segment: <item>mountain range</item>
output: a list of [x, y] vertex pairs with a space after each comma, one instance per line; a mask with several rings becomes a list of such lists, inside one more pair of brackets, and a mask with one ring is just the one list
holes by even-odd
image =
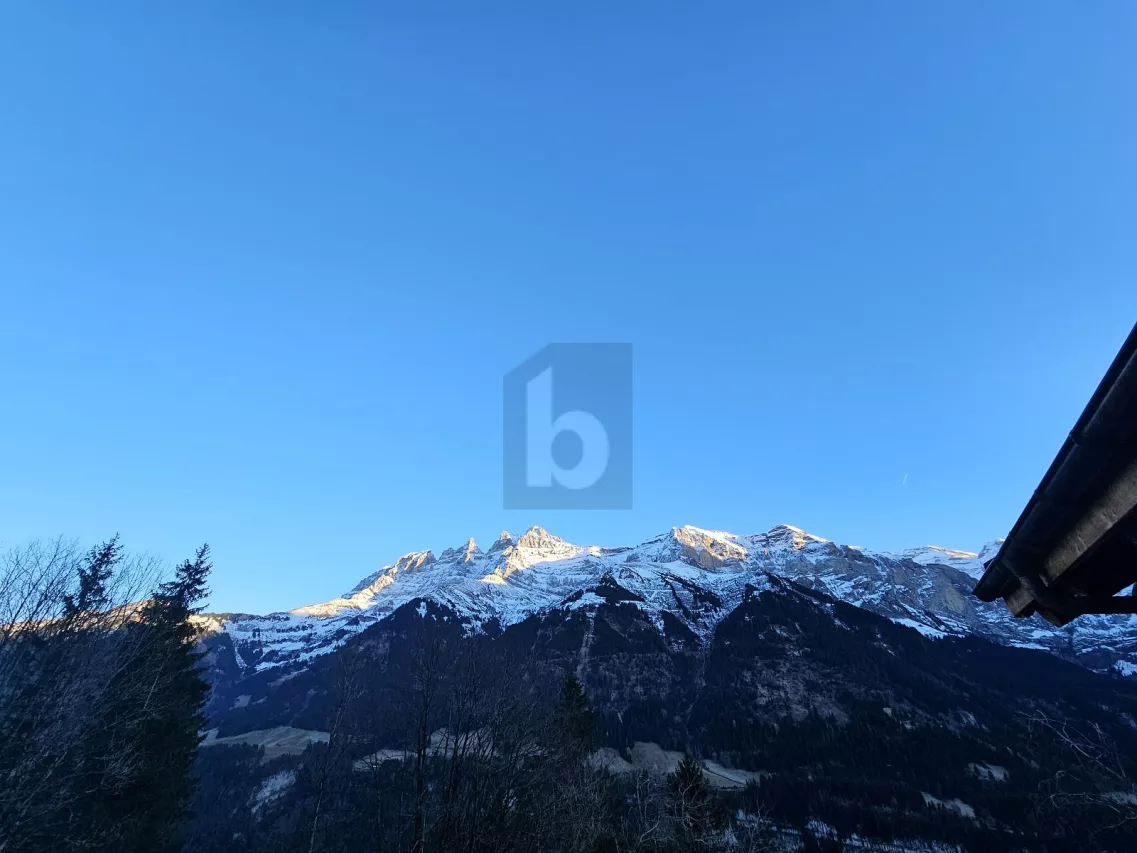
[[762, 587], [774, 576], [874, 612], [932, 638], [974, 635], [1006, 646], [1043, 650], [1095, 670], [1113, 670], [1127, 676], [1137, 671], [1137, 616], [1088, 616], [1060, 629], [1038, 618], [1014, 619], [1000, 603], [983, 603], [970, 594], [987, 561], [997, 553], [1001, 540], [992, 541], [976, 552], [926, 546], [892, 553], [839, 544], [784, 523], [762, 533], [742, 535], [684, 525], [632, 546], [608, 547], [572, 544], [535, 525], [518, 537], [504, 532], [484, 551], [472, 539], [436, 554], [429, 550], [408, 552], [364, 578], [350, 590], [326, 601], [266, 615], [210, 614], [202, 617], [210, 629], [229, 638], [241, 676], [272, 669], [293, 672], [414, 600], [434, 602], [461, 618], [467, 632], [497, 633], [533, 615], [582, 608], [616, 597], [638, 608], [661, 630], [671, 621], [705, 644], [718, 624], [740, 604], [747, 587]]
[[[627, 548], [576, 545], [535, 526], [518, 537], [504, 532], [484, 551], [472, 540], [443, 552], [407, 552], [335, 598], [280, 613], [201, 615], [209, 630], [203, 642], [212, 689], [206, 713], [210, 733], [202, 752], [214, 768], [203, 774], [232, 837], [232, 804], [276, 798], [240, 831], [287, 837], [312, 801], [312, 782], [341, 764], [343, 788], [360, 794], [339, 808], [335, 833], [353, 839], [374, 802], [373, 773], [390, 773], [395, 785], [410, 744], [453, 735], [471, 695], [493, 709], [528, 695], [541, 708], [572, 674], [593, 716], [591, 759], [634, 787], [645, 773], [659, 785], [686, 752], [697, 758], [708, 783], [736, 797], [750, 797], [775, 825], [802, 836], [819, 821], [845, 840], [873, 838], [871, 850], [1132, 850], [1130, 831], [1107, 823], [1117, 806], [1134, 796], [1124, 768], [1112, 773], [1081, 765], [1070, 732], [1088, 733], [1117, 757], [1137, 754], [1137, 679], [1121, 677], [1137, 669], [1137, 620], [1127, 616], [1083, 618], [1061, 629], [978, 601], [970, 592], [999, 543], [971, 552], [932, 547], [886, 552], [836, 543], [784, 524], [761, 533], [742, 535], [684, 525]], [[1081, 806], [1040, 811], [1040, 791]]]

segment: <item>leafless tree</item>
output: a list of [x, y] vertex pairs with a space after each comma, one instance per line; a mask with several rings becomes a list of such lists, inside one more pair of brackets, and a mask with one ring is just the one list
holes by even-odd
[[413, 801], [411, 853], [423, 853], [425, 842], [426, 816], [427, 773], [432, 747], [431, 737], [438, 712], [439, 697], [448, 669], [448, 645], [438, 633], [429, 629], [425, 616], [417, 635], [412, 680], [413, 705], [412, 728], [413, 772], [414, 797]]
[[629, 819], [622, 833], [633, 840], [634, 849], [650, 849], [656, 846], [662, 841], [671, 837], [666, 814], [666, 797], [661, 780], [644, 771], [638, 771], [631, 775], [628, 792], [630, 811]]
[[362, 693], [361, 676], [363, 672], [365, 650], [356, 644], [341, 645], [332, 658], [337, 668], [335, 684], [334, 708], [329, 733], [329, 738], [316, 771], [315, 786], [315, 801], [309, 827], [307, 853], [316, 853], [321, 819], [335, 771], [343, 752], [350, 709]]
[[[392, 773], [391, 760], [398, 760], [408, 798], [401, 837], [413, 853], [450, 853], [451, 851], [584, 851], [594, 849], [595, 840], [612, 827], [606, 807], [611, 781], [606, 772], [588, 763], [588, 749], [571, 746], [563, 735], [554, 709], [561, 674], [537, 672], [533, 661], [504, 657], [486, 638], [454, 636], [434, 624], [430, 616], [398, 640], [411, 646], [409, 670], [395, 676], [403, 679], [402, 698], [397, 704], [404, 717], [403, 744], [375, 748], [369, 757], [357, 762], [360, 772], [367, 772], [377, 788], [377, 803], [393, 802], [389, 786], [399, 773]], [[388, 728], [380, 716], [368, 721], [354, 719], [353, 731]], [[365, 703], [366, 715], [391, 715], [391, 707]]]
[[457, 665], [457, 673], [447, 704], [445, 738], [443, 744], [445, 767], [445, 779], [437, 833], [439, 848], [446, 849], [453, 837], [457, 816], [461, 807], [462, 781], [481, 744], [477, 728], [484, 662], [482, 656], [483, 644], [475, 641], [464, 644]]
[[723, 848], [734, 853], [773, 853], [782, 847], [766, 812], [752, 808], [747, 813], [739, 815], [733, 820], [727, 834]]
[[1044, 735], [1060, 749], [1064, 767], [1043, 782], [1039, 789], [1040, 800], [1052, 814], [1093, 807], [1114, 817], [1100, 829], [1112, 830], [1137, 820], [1137, 790], [1124, 756], [1102, 726], [1095, 722], [1077, 723], [1067, 719], [1057, 719], [1038, 710], [1024, 716], [1031, 731], [1037, 735]]
[[154, 558], [124, 556], [116, 540], [83, 552], [72, 543], [58, 540], [11, 549], [0, 556], [0, 852], [36, 848], [46, 843], [66, 848], [112, 844], [124, 821], [95, 826], [84, 822], [84, 802], [98, 793], [113, 793], [131, 778], [141, 759], [137, 745], [126, 734], [154, 712], [164, 692], [159, 673], [149, 680], [124, 678], [146, 653], [139, 633], [123, 629], [140, 618], [143, 597], [155, 586], [162, 567]]

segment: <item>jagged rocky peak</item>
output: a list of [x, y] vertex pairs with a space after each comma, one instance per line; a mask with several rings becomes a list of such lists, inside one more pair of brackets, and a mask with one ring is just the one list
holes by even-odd
[[748, 556], [748, 551], [736, 535], [723, 531], [715, 531], [698, 528], [690, 525], [671, 529], [671, 536], [678, 543], [681, 553], [681, 558], [701, 568], [708, 569], [720, 568], [732, 562], [745, 560]]
[[439, 558], [439, 562], [444, 563], [461, 563], [465, 564], [470, 563], [477, 559], [482, 553], [475, 541], [471, 536], [463, 546], [453, 548], [449, 548], [443, 551]]
[[491, 554], [500, 552], [513, 546], [514, 542], [513, 538], [508, 531], [502, 530], [498, 538], [487, 552]]
[[542, 563], [568, 559], [584, 553], [587, 549], [572, 544], [549, 533], [541, 527], [534, 525], [515, 541], [512, 547], [502, 550], [501, 554], [504, 558], [494, 570], [506, 578], [514, 572]]
[[429, 565], [435, 562], [434, 556], [431, 550], [412, 552], [405, 554], [397, 559], [393, 567], [393, 572], [406, 572], [415, 570]]
[[517, 540], [518, 547], [539, 551], [553, 552], [575, 547], [563, 539], [551, 534], [541, 526], [533, 525]]

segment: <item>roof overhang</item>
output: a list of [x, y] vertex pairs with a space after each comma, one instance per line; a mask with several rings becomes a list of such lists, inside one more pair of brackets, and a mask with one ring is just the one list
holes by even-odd
[[1135, 326], [999, 551], [988, 564], [973, 593], [985, 602], [1003, 598], [1014, 616], [1029, 616], [1036, 612], [1058, 626], [1087, 613], [1137, 613], [1137, 596], [1117, 594], [1137, 582], [1137, 330]]

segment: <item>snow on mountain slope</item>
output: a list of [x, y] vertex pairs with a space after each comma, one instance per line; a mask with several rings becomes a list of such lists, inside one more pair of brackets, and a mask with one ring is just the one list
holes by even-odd
[[685, 525], [632, 547], [576, 546], [535, 526], [516, 538], [505, 532], [484, 552], [472, 540], [436, 555], [429, 551], [410, 552], [372, 574], [341, 596], [280, 614], [229, 617], [222, 622], [237, 651], [239, 666], [252, 659], [257, 670], [305, 660], [332, 650], [341, 639], [359, 631], [415, 599], [430, 599], [451, 609], [478, 631], [495, 620], [501, 628], [555, 607], [581, 607], [615, 594], [636, 604], [661, 625], [664, 611], [684, 620], [695, 634], [705, 637], [742, 599], [746, 585], [762, 586], [769, 572], [881, 614], [932, 636], [976, 634], [1004, 644], [1044, 649], [1104, 670], [1121, 661], [1137, 663], [1137, 617], [1088, 617], [1059, 630], [1038, 619], [1014, 620], [1001, 604], [984, 604], [970, 594], [975, 581], [1000, 544], [990, 542], [979, 554], [930, 546], [892, 553], [838, 544], [785, 524], [760, 534], [740, 535]]
[[913, 548], [900, 552], [897, 556], [909, 558], [923, 566], [932, 565], [948, 565], [967, 574], [977, 580], [981, 577], [984, 567], [979, 554], [971, 552], [954, 550], [933, 546], [926, 546], [922, 548]]

